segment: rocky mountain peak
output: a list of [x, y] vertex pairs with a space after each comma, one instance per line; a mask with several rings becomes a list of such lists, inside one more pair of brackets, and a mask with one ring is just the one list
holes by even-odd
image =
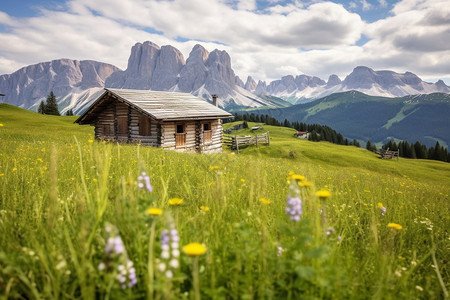
[[337, 76], [337, 75], [333, 74], [329, 76], [327, 83], [327, 87], [330, 87], [338, 85], [342, 83], [341, 79]]
[[254, 91], [256, 89], [257, 85], [257, 84], [254, 79], [250, 76], [248, 76], [245, 84], [244, 88], [249, 91]]

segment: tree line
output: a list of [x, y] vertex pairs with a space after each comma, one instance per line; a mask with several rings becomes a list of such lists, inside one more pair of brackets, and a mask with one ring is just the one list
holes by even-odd
[[[268, 125], [292, 128], [296, 129], [298, 131], [305, 131], [309, 133], [308, 140], [313, 141], [325, 141], [336, 144], [343, 145], [352, 145], [357, 147], [361, 147], [360, 143], [355, 138], [351, 142], [341, 134], [337, 132], [329, 126], [317, 124], [308, 124], [300, 122], [291, 122], [286, 119], [282, 122], [281, 122], [267, 114], [261, 115], [250, 113], [241, 114], [235, 113], [234, 116], [235, 117], [234, 121], [238, 121], [262, 123]], [[437, 141], [434, 147], [427, 148], [427, 146], [417, 142], [411, 144], [406, 141], [400, 141], [398, 144], [394, 141], [390, 141], [382, 146], [383, 150], [388, 148], [393, 151], [399, 151], [399, 156], [401, 157], [415, 159], [426, 159], [450, 162], [450, 154], [446, 148], [442, 146]], [[378, 148], [368, 140], [366, 144], [366, 149], [375, 152]]]
[[[52, 90], [49, 95], [47, 97], [46, 102], [42, 101], [41, 102], [38, 108], [38, 113], [42, 114], [51, 115], [55, 115], [60, 116], [59, 108], [58, 107], [56, 98]], [[74, 114], [72, 109], [71, 109], [67, 111], [65, 115], [68, 116], [73, 116]]]
[[267, 114], [263, 115], [264, 114], [260, 115], [252, 113], [248, 114], [249, 113], [241, 114], [235, 113], [234, 116], [235, 117], [234, 121], [246, 121], [250, 122], [263, 123], [267, 125], [277, 126], [282, 127], [293, 128], [299, 131], [308, 131], [308, 140], [313, 141], [327, 141], [331, 143], [342, 145], [352, 145], [360, 148], [360, 143], [355, 139], [352, 141], [350, 141], [341, 134], [337, 132], [329, 126], [317, 124], [308, 124], [301, 122], [296, 121], [292, 122], [286, 119], [282, 122], [281, 122]]
[[428, 147], [417, 141], [414, 143], [409, 143], [406, 141], [400, 141], [398, 144], [394, 141], [390, 141], [381, 147], [384, 149], [387, 149], [395, 151], [399, 150], [399, 156], [402, 157], [414, 159], [425, 159], [436, 160], [446, 162], [450, 162], [450, 154], [446, 148], [440, 145], [441, 144], [437, 141], [434, 147]]

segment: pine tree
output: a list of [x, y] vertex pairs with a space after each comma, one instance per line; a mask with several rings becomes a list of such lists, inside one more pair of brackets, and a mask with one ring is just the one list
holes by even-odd
[[55, 95], [54, 95], [53, 91], [51, 91], [47, 98], [47, 100], [45, 106], [44, 113], [50, 115], [60, 115]]
[[38, 108], [38, 113], [43, 114], [45, 113], [45, 105], [43, 101], [42, 100]]

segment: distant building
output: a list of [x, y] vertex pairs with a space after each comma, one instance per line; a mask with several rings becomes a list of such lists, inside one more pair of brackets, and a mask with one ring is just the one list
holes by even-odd
[[308, 139], [308, 134], [310, 134], [306, 131], [297, 131], [294, 135], [298, 138]]
[[[74, 122], [83, 125], [88, 124], [95, 127], [95, 138], [99, 140], [109, 140], [127, 143], [135, 143], [179, 151], [205, 153], [222, 152], [222, 118], [233, 118], [231, 114], [195, 96], [185, 93], [119, 89], [105, 89], [105, 92]], [[217, 102], [214, 94], [213, 104]]]

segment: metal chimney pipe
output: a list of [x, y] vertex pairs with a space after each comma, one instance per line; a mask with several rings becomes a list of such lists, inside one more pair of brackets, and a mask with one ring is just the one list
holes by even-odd
[[212, 101], [214, 106], [217, 106], [217, 97], [219, 97], [215, 94], [213, 94], [212, 97]]

